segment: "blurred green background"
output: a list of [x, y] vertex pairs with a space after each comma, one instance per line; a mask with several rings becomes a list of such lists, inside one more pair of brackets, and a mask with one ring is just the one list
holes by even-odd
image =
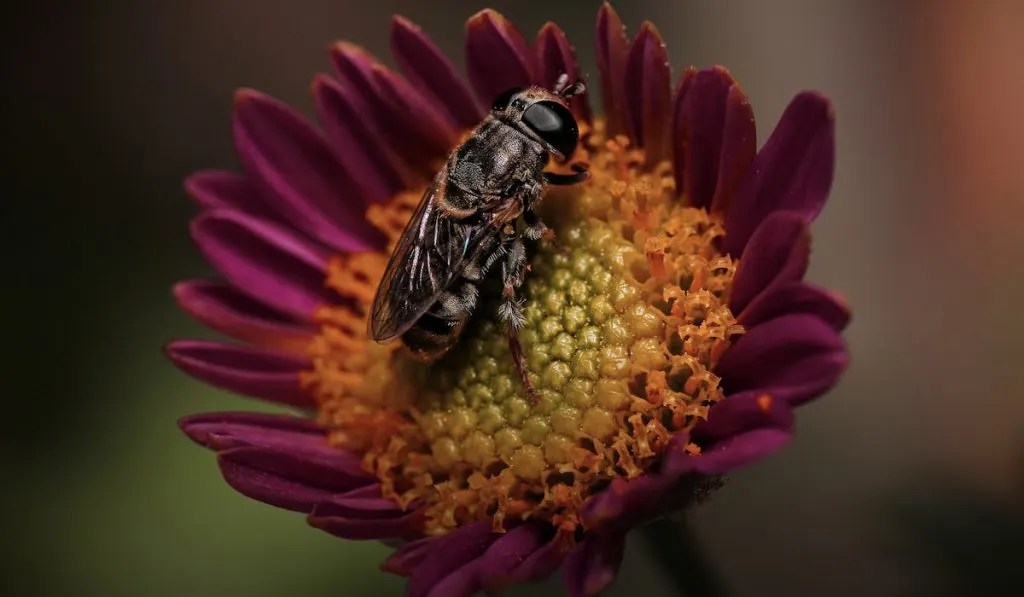
[[[221, 481], [212, 456], [183, 438], [174, 421], [190, 411], [254, 408], [253, 403], [209, 389], [172, 369], [159, 352], [167, 339], [208, 335], [177, 309], [168, 290], [176, 279], [210, 274], [187, 238], [193, 208], [180, 186], [193, 169], [234, 166], [229, 120], [234, 87], [253, 86], [311, 113], [308, 85], [316, 72], [327, 72], [326, 45], [337, 39], [352, 39], [387, 61], [388, 18], [395, 12], [412, 18], [461, 64], [463, 22], [487, 5], [507, 14], [529, 38], [548, 19], [566, 28], [588, 72], [594, 73], [592, 29], [598, 2], [345, 0], [192, 0], [144, 2], [92, 0], [75, 4], [19, 3], [4, 20], [4, 178], [10, 180], [2, 205], [8, 386], [4, 422], [4, 595], [222, 596], [400, 595], [402, 581], [376, 572], [386, 547], [339, 541], [306, 527], [301, 517], [240, 498]], [[1024, 559], [1024, 388], [1021, 259], [1024, 255], [1024, 133], [1022, 72], [1024, 5], [1010, 0], [895, 2], [880, 0], [725, 0], [718, 2], [640, 0], [615, 3], [632, 32], [646, 18], [658, 24], [676, 68], [724, 63], [747, 89], [765, 139], [790, 97], [803, 88], [818, 88], [836, 100], [840, 160], [831, 202], [817, 224], [811, 279], [843, 292], [856, 312], [848, 337], [854, 362], [839, 388], [798, 415], [798, 440], [780, 454], [742, 472], [692, 518], [705, 549], [733, 595], [1024, 595], [1020, 564]], [[620, 579], [608, 595], [671, 595], [668, 586], [638, 544], [630, 546]], [[559, 595], [557, 579], [541, 587], [545, 594]]]

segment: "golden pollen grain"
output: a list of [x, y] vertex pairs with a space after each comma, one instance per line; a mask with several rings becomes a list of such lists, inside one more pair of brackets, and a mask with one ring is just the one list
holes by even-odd
[[[668, 164], [645, 172], [643, 153], [629, 148], [625, 139], [605, 139], [598, 122], [577, 157], [591, 163], [591, 180], [579, 187], [549, 192], [541, 211], [558, 236], [558, 245], [541, 244], [533, 255], [523, 291], [526, 304], [521, 340], [539, 402], [532, 406], [525, 396], [495, 311], [498, 288], [484, 284], [479, 306], [456, 347], [439, 360], [425, 365], [408, 357], [399, 346], [380, 346], [365, 338], [365, 316], [388, 255], [382, 251], [336, 259], [326, 282], [346, 299], [345, 305], [325, 307], [318, 317], [322, 332], [310, 348], [313, 366], [302, 382], [320, 401], [320, 419], [332, 429], [330, 441], [363, 454], [366, 467], [379, 477], [387, 497], [426, 508], [426, 533], [439, 534], [476, 520], [491, 519], [498, 530], [506, 518], [526, 517], [548, 519], [569, 533], [580, 523], [577, 512], [590, 493], [617, 477], [635, 477], [655, 464], [673, 436], [691, 428], [722, 395], [711, 367], [740, 329], [726, 304], [736, 262], [715, 252], [715, 240], [724, 233], [720, 220], [677, 199]], [[419, 197], [413, 191], [369, 212], [367, 218], [395, 242]]]

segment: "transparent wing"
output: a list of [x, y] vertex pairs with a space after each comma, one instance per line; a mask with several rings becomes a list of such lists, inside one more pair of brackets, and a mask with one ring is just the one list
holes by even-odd
[[450, 284], [460, 270], [470, 234], [470, 228], [445, 215], [438, 207], [437, 199], [444, 196], [447, 186], [446, 170], [442, 169], [427, 189], [392, 253], [374, 299], [370, 321], [370, 334], [373, 339], [382, 342], [403, 334], [435, 303], [439, 296]]

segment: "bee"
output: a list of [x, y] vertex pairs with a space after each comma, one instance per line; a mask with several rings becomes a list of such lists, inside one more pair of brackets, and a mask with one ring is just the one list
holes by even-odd
[[589, 178], [585, 164], [572, 164], [572, 175], [543, 171], [552, 157], [561, 164], [568, 163], [579, 143], [579, 127], [568, 106], [568, 100], [586, 89], [581, 80], [570, 84], [564, 73], [551, 91], [537, 86], [510, 89], [496, 99], [487, 117], [462, 144], [453, 150], [426, 190], [391, 255], [374, 299], [368, 326], [370, 336], [381, 344], [397, 337], [419, 359], [432, 362], [454, 346], [478, 303], [479, 287], [495, 264], [499, 266], [503, 283], [498, 315], [505, 326], [509, 347], [529, 401], [536, 404], [537, 396], [529, 379], [518, 332], [525, 320], [522, 299], [517, 295], [529, 265], [524, 240], [553, 240], [554, 234], [534, 211], [548, 185], [574, 185]]

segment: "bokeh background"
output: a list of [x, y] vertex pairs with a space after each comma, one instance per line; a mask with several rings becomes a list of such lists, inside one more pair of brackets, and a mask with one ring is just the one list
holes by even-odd
[[[461, 57], [463, 21], [488, 5], [508, 15], [528, 37], [549, 19], [565, 27], [591, 74], [595, 1], [417, 0], [85, 0], [75, 3], [14, 3], [2, 20], [4, 195], [2, 199], [4, 378], [2, 593], [8, 595], [251, 597], [400, 595], [402, 582], [376, 572], [385, 547], [338, 541], [305, 526], [301, 517], [245, 500], [222, 483], [212, 457], [180, 435], [174, 420], [191, 411], [249, 408], [251, 403], [204, 387], [179, 373], [163, 360], [159, 347], [170, 338], [207, 335], [177, 309], [168, 290], [176, 279], [208, 274], [185, 228], [194, 211], [180, 184], [190, 170], [234, 165], [229, 125], [234, 87], [255, 87], [312, 113], [308, 87], [314, 73], [329, 70], [325, 49], [331, 40], [353, 39], [387, 61], [388, 16], [400, 12], [419, 24], [450, 54]], [[659, 25], [675, 66], [725, 64], [746, 87], [765, 139], [790, 97], [803, 88], [821, 89], [836, 101], [839, 167], [830, 205], [816, 224], [812, 279], [844, 293], [856, 312], [848, 336], [854, 363], [836, 391], [799, 412], [797, 440], [776, 457], [736, 474], [729, 485], [691, 517], [702, 546], [732, 596], [1024, 595], [1024, 283], [1019, 276], [1024, 255], [1024, 68], [1024, 5], [1016, 0], [720, 0], [620, 0], [615, 6], [632, 31], [646, 18]], [[608, 595], [672, 595], [640, 543], [631, 545], [618, 582]], [[558, 595], [557, 581], [512, 594]]]

